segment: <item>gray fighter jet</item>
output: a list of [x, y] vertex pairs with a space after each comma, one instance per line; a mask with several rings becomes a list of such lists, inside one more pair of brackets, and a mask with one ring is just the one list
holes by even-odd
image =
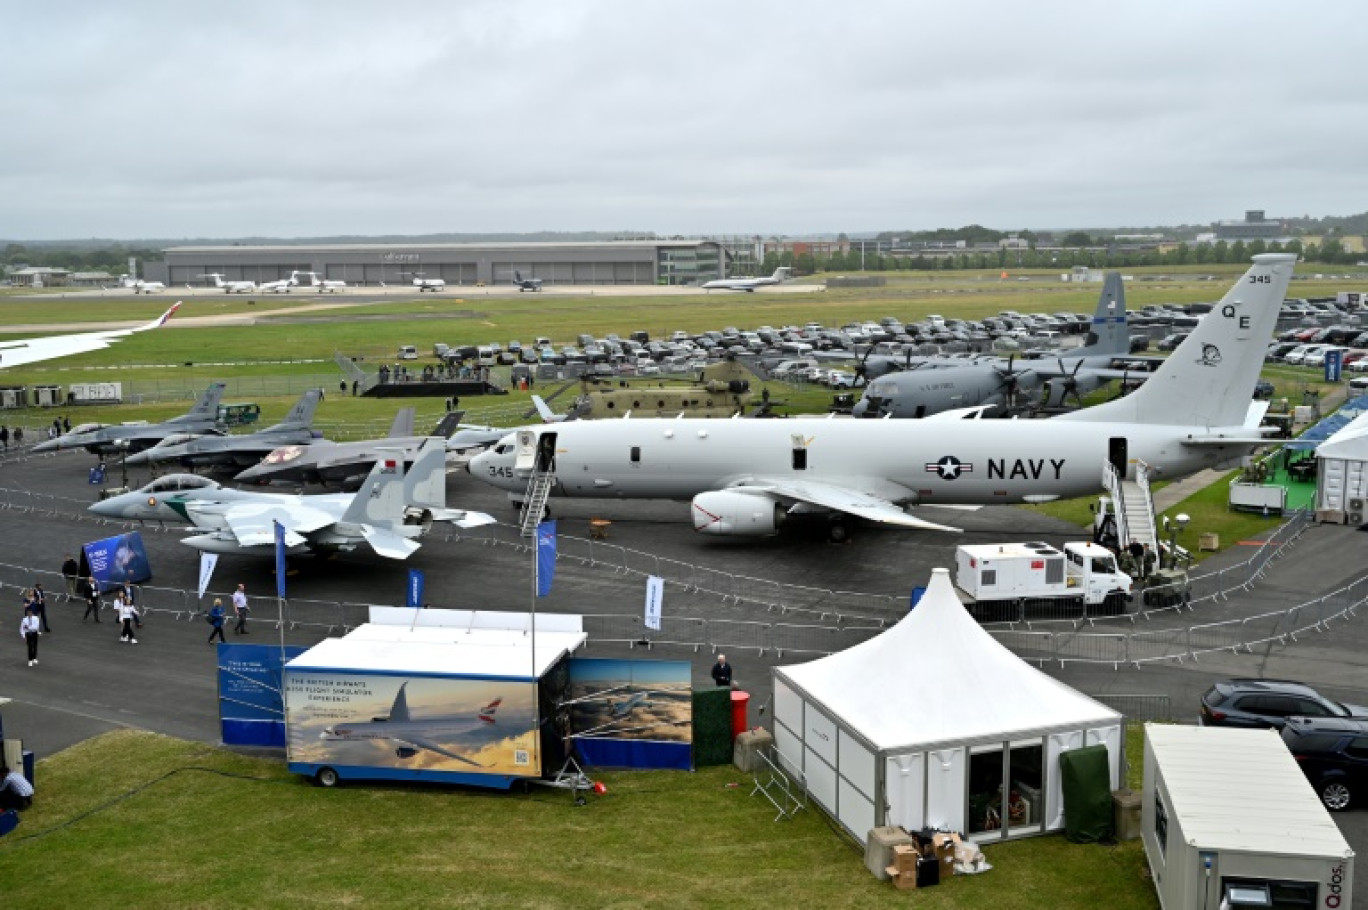
[[[353, 489], [363, 481], [383, 452], [393, 456], [397, 449], [405, 465], [411, 465], [418, 450], [427, 437], [414, 434], [414, 408], [405, 408], [398, 412], [388, 435], [384, 438], [350, 442], [336, 442], [317, 440], [308, 445], [286, 445], [273, 450], [258, 464], [238, 474], [235, 479], [240, 482], [258, 484], [319, 485]], [[460, 412], [449, 412], [430, 435], [447, 438], [459, 420]]]
[[160, 423], [140, 423], [115, 425], [85, 424], [75, 427], [68, 433], [41, 443], [33, 448], [34, 453], [84, 448], [96, 455], [112, 455], [120, 453], [136, 453], [152, 447], [173, 434], [197, 433], [223, 435], [217, 424], [217, 410], [225, 389], [225, 382], [214, 382], [201, 396], [193, 408], [185, 414]]
[[310, 389], [304, 393], [282, 422], [251, 433], [239, 435], [172, 435], [153, 446], [128, 458], [126, 463], [131, 466], [145, 464], [158, 466], [173, 461], [186, 468], [235, 466], [240, 469], [257, 464], [265, 455], [282, 446], [291, 445], [308, 446], [318, 439], [311, 428], [313, 417], [323, 393], [321, 389]]

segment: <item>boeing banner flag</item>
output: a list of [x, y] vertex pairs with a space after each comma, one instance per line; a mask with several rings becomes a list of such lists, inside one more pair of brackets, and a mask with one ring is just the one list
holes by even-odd
[[541, 522], [537, 529], [537, 597], [547, 597], [550, 592], [555, 570], [557, 551], [557, 523], [554, 519]]
[[284, 600], [286, 596], [286, 551], [283, 527], [278, 521], [274, 521], [275, 543], [275, 556], [277, 584], [277, 594], [279, 599]]
[[420, 569], [410, 569], [408, 573], [407, 598], [406, 605], [411, 608], [422, 608], [425, 580], [424, 572]]
[[661, 617], [664, 581], [661, 576], [649, 576], [647, 580], [644, 616], [644, 624], [646, 628], [657, 631], [661, 630]]

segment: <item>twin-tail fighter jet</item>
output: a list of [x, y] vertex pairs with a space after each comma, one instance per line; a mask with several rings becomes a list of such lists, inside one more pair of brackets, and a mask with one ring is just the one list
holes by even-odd
[[524, 499], [540, 453], [554, 452], [554, 495], [572, 497], [690, 499], [695, 530], [706, 535], [764, 536], [776, 533], [791, 513], [816, 512], [829, 516], [832, 539], [845, 539], [851, 517], [913, 529], [956, 530], [912, 515], [909, 506], [1037, 503], [1092, 494], [1102, 488], [1105, 465], [1128, 477], [1144, 461], [1153, 477], [1170, 479], [1232, 463], [1265, 441], [1252, 395], [1297, 256], [1271, 252], [1254, 257], [1252, 266], [1164, 363], [1136, 391], [1123, 398], [1048, 419], [1005, 421], [971, 419], [980, 409], [953, 410], [923, 421], [851, 420], [811, 417], [778, 420], [630, 419], [568, 422], [521, 429], [469, 463], [473, 475]]

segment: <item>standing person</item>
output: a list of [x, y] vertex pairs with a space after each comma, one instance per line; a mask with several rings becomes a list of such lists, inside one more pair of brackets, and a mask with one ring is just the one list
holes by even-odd
[[25, 611], [24, 617], [20, 625], [21, 636], [25, 641], [27, 646], [28, 666], [33, 668], [38, 662], [38, 641], [40, 633], [40, 628], [38, 618], [31, 609]]
[[732, 666], [727, 662], [725, 654], [719, 654], [716, 662], [712, 668], [711, 674], [716, 686], [732, 686]]
[[232, 596], [232, 602], [237, 621], [235, 628], [235, 634], [248, 634], [246, 627], [247, 620], [250, 609], [245, 591], [245, 584], [240, 583]]
[[220, 597], [215, 599], [207, 618], [213, 628], [207, 642], [212, 644], [216, 636], [220, 642], [226, 643], [223, 630], [225, 619], [225, 614]]
[[1157, 555], [1153, 548], [1147, 542], [1143, 547], [1142, 559], [1141, 563], [1142, 581], [1147, 581], [1148, 577], [1153, 574], [1156, 565]]
[[1137, 567], [1137, 573], [1143, 556], [1144, 546], [1137, 540], [1133, 538], [1127, 546], [1127, 550], [1132, 560]]
[[140, 612], [138, 605], [137, 591], [130, 581], [125, 580], [122, 585], [122, 589], [125, 600], [134, 608], [134, 620], [136, 628], [141, 628], [142, 624]]
[[61, 568], [62, 573], [66, 586], [66, 599], [69, 603], [77, 593], [77, 587], [79, 579], [79, 565], [71, 554], [67, 554]]
[[47, 619], [46, 608], [47, 606], [46, 595], [41, 582], [35, 582], [32, 594], [32, 603], [35, 614], [40, 619], [42, 630], [44, 634], [50, 634], [51, 632]]
[[99, 614], [101, 606], [100, 601], [100, 589], [99, 584], [93, 575], [82, 583], [82, 588], [81, 592], [86, 601], [86, 609], [83, 615], [83, 624], [92, 614], [96, 623], [100, 622]]
[[14, 430], [13, 436], [16, 447], [22, 446], [23, 442], [23, 427], [17, 425]]
[[69, 433], [71, 429], [71, 423], [68, 416], [63, 416], [62, 421], [62, 428], [64, 433]]
[[0, 425], [0, 447], [7, 451], [9, 446], [10, 434], [7, 426], [3, 425]]
[[134, 633], [134, 618], [136, 614], [135, 608], [124, 596], [121, 590], [115, 594], [115, 604], [121, 625], [120, 640], [133, 644], [139, 643]]

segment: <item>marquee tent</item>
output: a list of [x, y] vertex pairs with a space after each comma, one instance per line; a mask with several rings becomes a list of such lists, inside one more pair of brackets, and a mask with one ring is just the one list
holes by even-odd
[[1368, 456], [1368, 409], [1363, 409], [1352, 421], [1345, 424], [1316, 447], [1318, 464], [1317, 511], [1322, 520], [1343, 514], [1345, 523], [1359, 525], [1368, 520]]
[[1054, 831], [1063, 827], [1063, 801], [1058, 770], [1060, 753], [1100, 743], [1108, 748], [1111, 788], [1121, 785], [1122, 715], [1026, 664], [979, 626], [960, 603], [946, 569], [938, 567], [918, 605], [891, 629], [853, 648], [804, 664], [774, 668], [774, 730], [776, 751], [784, 769], [801, 782], [810, 796], [862, 843], [874, 826], [899, 825], [914, 831], [928, 826], [968, 832], [980, 841]]

